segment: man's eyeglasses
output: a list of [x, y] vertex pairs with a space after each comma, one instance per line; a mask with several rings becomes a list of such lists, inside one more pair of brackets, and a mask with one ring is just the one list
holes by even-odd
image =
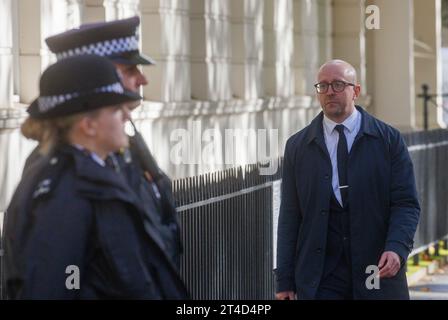
[[329, 87], [331, 86], [333, 91], [334, 92], [338, 93], [344, 91], [347, 85], [348, 86], [355, 86], [355, 84], [339, 80], [337, 80], [330, 83], [324, 82], [318, 83], [313, 86], [316, 88], [317, 93], [325, 93], [327, 92]]

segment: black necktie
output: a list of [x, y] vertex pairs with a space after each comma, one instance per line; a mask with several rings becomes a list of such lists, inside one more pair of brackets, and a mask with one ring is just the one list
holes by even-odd
[[347, 173], [348, 153], [348, 149], [346, 137], [344, 131], [344, 126], [340, 124], [335, 127], [339, 134], [339, 139], [337, 149], [337, 161], [339, 181], [339, 185], [343, 206], [345, 207], [347, 203], [348, 188]]

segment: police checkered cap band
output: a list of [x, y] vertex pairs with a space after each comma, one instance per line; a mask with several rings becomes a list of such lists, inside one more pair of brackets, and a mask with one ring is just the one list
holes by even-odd
[[116, 93], [121, 94], [125, 91], [120, 81], [112, 84], [93, 89], [85, 92], [77, 92], [57, 95], [49, 96], [42, 96], [38, 98], [38, 103], [39, 111], [42, 113], [48, 112], [51, 108], [52, 109], [58, 105], [65, 103], [73, 99], [83, 96], [96, 93]]
[[90, 44], [60, 52], [55, 54], [58, 60], [73, 56], [91, 54], [102, 56], [110, 56], [126, 52], [139, 50], [139, 42], [137, 34], [132, 36], [107, 40]]

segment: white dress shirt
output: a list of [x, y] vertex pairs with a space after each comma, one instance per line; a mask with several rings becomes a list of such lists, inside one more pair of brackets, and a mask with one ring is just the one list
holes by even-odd
[[[341, 194], [339, 188], [339, 182], [337, 160], [337, 147], [339, 139], [339, 133], [335, 128], [338, 124], [330, 119], [324, 115], [323, 124], [325, 143], [331, 160], [332, 168], [332, 187], [336, 198], [342, 206], [342, 201]], [[351, 115], [341, 124], [344, 125], [344, 132], [347, 140], [348, 152], [350, 153], [354, 140], [360, 129], [362, 116], [359, 111], [355, 108]]]

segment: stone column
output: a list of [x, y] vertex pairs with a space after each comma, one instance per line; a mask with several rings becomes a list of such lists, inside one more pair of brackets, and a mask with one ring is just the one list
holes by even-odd
[[144, 67], [144, 72], [148, 79], [149, 83], [143, 90], [145, 100], [151, 100], [169, 102], [189, 101], [191, 99], [190, 76], [190, 36], [189, 1], [185, 0], [176, 1], [172, 0], [151, 1], [145, 0], [141, 0], [142, 18], [141, 29], [142, 51], [155, 59], [157, 64], [153, 66]]
[[82, 17], [82, 23], [89, 23], [102, 21], [106, 21], [106, 8], [104, 4], [104, 0], [83, 0]]
[[294, 95], [294, 83], [293, 60], [294, 49], [293, 32], [293, 4], [292, 0], [266, 0], [264, 3], [264, 32], [264, 73], [263, 77], [265, 86], [265, 94], [269, 96], [275, 96], [286, 97]]
[[1, 0], [0, 21], [0, 30], [2, 30], [2, 35], [0, 38], [0, 107], [1, 109], [10, 107], [12, 102], [13, 88], [13, 24], [12, 17], [14, 16], [13, 11], [13, 5], [12, 0]]
[[139, 5], [140, 0], [104, 0], [105, 13], [106, 21], [121, 19], [134, 16], [140, 14]]
[[38, 93], [38, 80], [42, 71], [50, 64], [56, 60], [45, 44], [45, 38], [51, 35], [65, 31], [69, 26], [70, 21], [68, 18], [68, 4], [66, 1], [52, 0], [21, 0], [19, 3], [19, 36], [20, 96], [21, 102], [28, 103], [34, 99]]
[[66, 28], [69, 29], [75, 28], [82, 24], [83, 10], [84, 4], [84, 0], [66, 0], [67, 6], [67, 13]]
[[332, 48], [331, 47], [331, 11], [329, 1], [325, 0], [312, 1], [310, 0], [294, 0], [294, 60], [295, 82], [295, 93], [298, 95], [315, 95], [315, 90], [313, 86], [316, 82], [317, 73], [319, 66], [331, 57]]
[[110, 21], [118, 19], [119, 9], [119, 0], [104, 0], [103, 5], [105, 9], [105, 19], [106, 21]]
[[232, 91], [235, 98], [247, 100], [256, 99], [262, 96], [263, 90], [261, 81], [263, 64], [263, 27], [262, 23], [263, 15], [263, 1], [255, 0], [231, 0], [232, 34], [231, 36], [232, 40]]
[[368, 30], [369, 36], [369, 62], [368, 69], [373, 86], [369, 85], [372, 89], [370, 93], [372, 97], [372, 111], [382, 120], [403, 130], [409, 130], [415, 127], [415, 98], [414, 69], [414, 15], [413, 0], [397, 0], [391, 1], [377, 0], [372, 2], [380, 8], [380, 29]]
[[[421, 86], [425, 83], [429, 86], [430, 93], [442, 93], [442, 65], [441, 42], [441, 4], [440, 0], [414, 0], [414, 37], [415, 41], [414, 45], [415, 67], [415, 90], [417, 94], [422, 92]], [[429, 109], [429, 127], [434, 128], [442, 127], [446, 128], [447, 124], [444, 120], [444, 113], [442, 107], [442, 98], [437, 98], [438, 108], [430, 104]], [[415, 105], [416, 109], [416, 124], [419, 128], [423, 128], [423, 103], [422, 99], [416, 97]]]
[[337, 59], [341, 59], [345, 60], [354, 66], [357, 72], [357, 80], [363, 90], [362, 94], [366, 94], [366, 62], [365, 39], [365, 0], [340, 0], [333, 2], [333, 13], [332, 17], [333, 21], [333, 57]]
[[231, 80], [231, 38], [230, 5], [229, 0], [216, 1], [202, 0], [194, 0], [190, 2], [190, 24], [191, 46], [191, 83], [192, 99], [203, 100], [219, 101], [232, 99]]

